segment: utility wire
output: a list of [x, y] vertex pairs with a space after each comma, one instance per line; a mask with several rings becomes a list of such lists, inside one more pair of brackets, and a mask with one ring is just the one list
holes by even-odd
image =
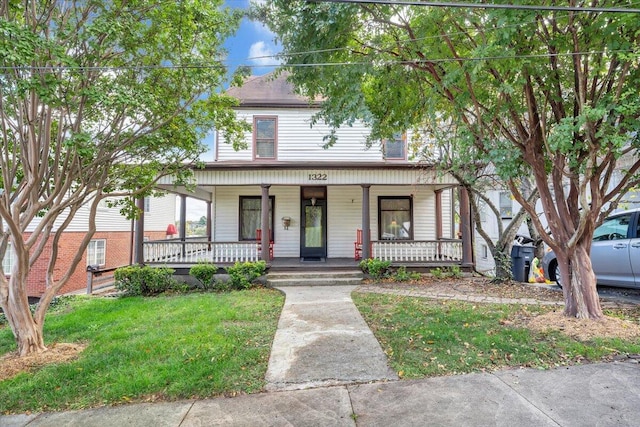
[[[382, 65], [416, 65], [430, 63], [464, 62], [471, 61], [491, 61], [509, 59], [526, 59], [575, 56], [605, 54], [632, 53], [637, 51], [633, 49], [626, 50], [612, 50], [579, 52], [557, 53], [550, 53], [519, 55], [492, 56], [482, 57], [467, 57], [453, 58], [393, 60], [385, 61], [376, 60], [371, 61], [335, 62], [313, 63], [272, 64], [252, 65], [247, 65], [247, 67], [256, 68], [270, 68], [282, 66], [296, 68], [328, 66]], [[204, 69], [221, 67], [217, 65], [188, 66], [172, 65], [142, 66], [135, 66], [94, 66], [90, 67], [72, 66], [1, 66], [0, 71], [13, 70], [28, 70], [49, 71], [72, 70], [103, 71], [126, 70], [171, 69], [193, 69], [197, 68]]]
[[398, 0], [394, 1], [386, 0], [304, 0], [310, 3], [335, 3], [358, 4], [374, 4], [389, 5], [412, 6], [437, 7], [468, 8], [493, 9], [503, 9], [524, 10], [541, 11], [539, 10], [554, 11], [592, 12], [603, 13], [640, 13], [640, 9], [619, 8], [609, 7], [590, 7], [568, 6], [525, 5], [503, 4], [481, 3], [434, 2], [430, 1], [412, 1]]

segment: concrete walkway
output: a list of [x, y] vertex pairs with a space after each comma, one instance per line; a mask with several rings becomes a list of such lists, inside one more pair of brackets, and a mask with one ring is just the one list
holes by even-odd
[[268, 392], [237, 397], [138, 404], [54, 413], [0, 416], [0, 427], [45, 426], [134, 426], [138, 427], [237, 426], [466, 426], [560, 426], [564, 427], [603, 426], [640, 426], [640, 365], [633, 357], [624, 361], [555, 368], [547, 370], [517, 369], [485, 373], [399, 381], [387, 365], [386, 357], [351, 300], [350, 294], [354, 287], [292, 287], [284, 289], [286, 300], [273, 346], [267, 374]]
[[397, 374], [388, 367], [387, 359], [378, 342], [352, 301], [351, 293], [357, 286], [308, 286], [306, 287], [284, 287], [279, 289], [285, 293], [286, 298], [272, 347], [266, 378], [268, 391], [301, 389], [322, 386], [389, 380], [398, 380]]

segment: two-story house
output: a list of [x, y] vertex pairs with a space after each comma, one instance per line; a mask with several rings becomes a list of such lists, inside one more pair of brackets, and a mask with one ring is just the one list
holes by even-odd
[[[331, 129], [321, 124], [311, 125], [312, 116], [319, 111], [320, 102], [312, 102], [297, 95], [284, 75], [268, 75], [250, 78], [242, 87], [229, 89], [228, 94], [238, 98], [237, 116], [252, 125], [252, 131], [246, 134], [246, 149], [235, 150], [218, 135], [214, 161], [194, 171], [198, 189], [193, 193], [173, 186], [168, 178], [160, 187], [209, 202], [209, 240], [171, 251], [154, 242], [145, 243], [145, 262], [177, 262], [178, 258], [169, 259], [179, 253], [184, 261], [232, 262], [236, 260], [269, 259], [275, 264], [280, 260], [321, 262], [330, 259], [351, 259], [374, 257], [402, 264], [418, 263], [436, 265], [445, 261], [472, 266], [472, 247], [469, 226], [468, 204], [464, 192], [460, 198], [456, 181], [451, 177], [437, 173], [433, 167], [412, 161], [409, 156], [407, 142], [412, 136], [404, 134], [369, 149], [364, 144], [369, 131], [364, 124], [358, 123], [338, 129], [336, 145], [328, 149], [322, 148]], [[267, 234], [263, 230], [269, 230], [271, 245], [258, 244]], [[356, 247], [361, 234], [360, 254]]]

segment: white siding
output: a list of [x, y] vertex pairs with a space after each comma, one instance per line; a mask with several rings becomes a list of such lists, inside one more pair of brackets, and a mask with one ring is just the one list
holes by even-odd
[[[335, 145], [327, 150], [322, 148], [325, 143], [324, 137], [330, 134], [328, 125], [322, 124], [317, 124], [311, 127], [310, 117], [318, 111], [314, 109], [244, 109], [237, 112], [239, 118], [244, 120], [252, 125], [254, 116], [277, 116], [277, 161], [335, 161], [356, 162], [377, 161], [384, 162], [383, 156], [379, 144], [367, 149], [365, 143], [369, 130], [362, 122], [357, 122], [350, 126], [341, 127], [337, 132], [338, 139]], [[246, 132], [245, 138], [248, 148], [244, 150], [234, 151], [230, 144], [223, 143], [222, 134], [218, 140], [217, 160], [223, 161], [234, 160], [253, 160], [252, 143], [253, 136], [252, 132]]]
[[[350, 258], [354, 256], [354, 244], [357, 229], [362, 227], [362, 188], [358, 186], [328, 186], [327, 191], [327, 256], [331, 258]], [[413, 194], [414, 240], [428, 240], [435, 239], [435, 196], [433, 188], [424, 186], [372, 186], [370, 190], [370, 204], [371, 236], [373, 240], [377, 240], [378, 232], [378, 196], [408, 196]], [[275, 196], [274, 239], [274, 257], [300, 257], [300, 186], [272, 186], [269, 192], [270, 196]], [[259, 196], [262, 189], [258, 186], [228, 186], [217, 188], [215, 194], [214, 241], [238, 241], [239, 196]], [[281, 218], [288, 215], [292, 220], [288, 231], [283, 228]], [[443, 194], [443, 205], [450, 204], [449, 197]], [[447, 228], [450, 223], [445, 216], [443, 222]], [[444, 215], [448, 217], [448, 210], [443, 206]]]
[[[161, 231], [166, 230], [167, 225], [175, 221], [175, 195], [167, 195], [159, 198], [151, 198], [150, 203], [150, 211], [145, 214], [145, 231]], [[105, 207], [99, 207], [96, 213], [96, 231], [100, 232], [115, 231], [131, 231], [131, 220], [126, 219], [120, 212], [118, 207], [113, 208]], [[88, 228], [90, 209], [90, 205], [85, 205], [76, 213], [73, 219], [65, 231], [74, 232], [85, 232]], [[37, 217], [26, 231], [33, 231], [39, 222]], [[57, 220], [55, 227], [57, 229], [62, 223], [64, 219], [64, 215]]]

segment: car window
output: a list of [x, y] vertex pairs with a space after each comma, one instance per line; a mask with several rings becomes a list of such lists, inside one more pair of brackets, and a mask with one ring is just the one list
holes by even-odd
[[593, 240], [596, 241], [604, 241], [611, 240], [626, 239], [628, 234], [628, 230], [631, 218], [631, 214], [627, 215], [623, 215], [612, 218], [605, 219], [602, 225], [595, 230]]

